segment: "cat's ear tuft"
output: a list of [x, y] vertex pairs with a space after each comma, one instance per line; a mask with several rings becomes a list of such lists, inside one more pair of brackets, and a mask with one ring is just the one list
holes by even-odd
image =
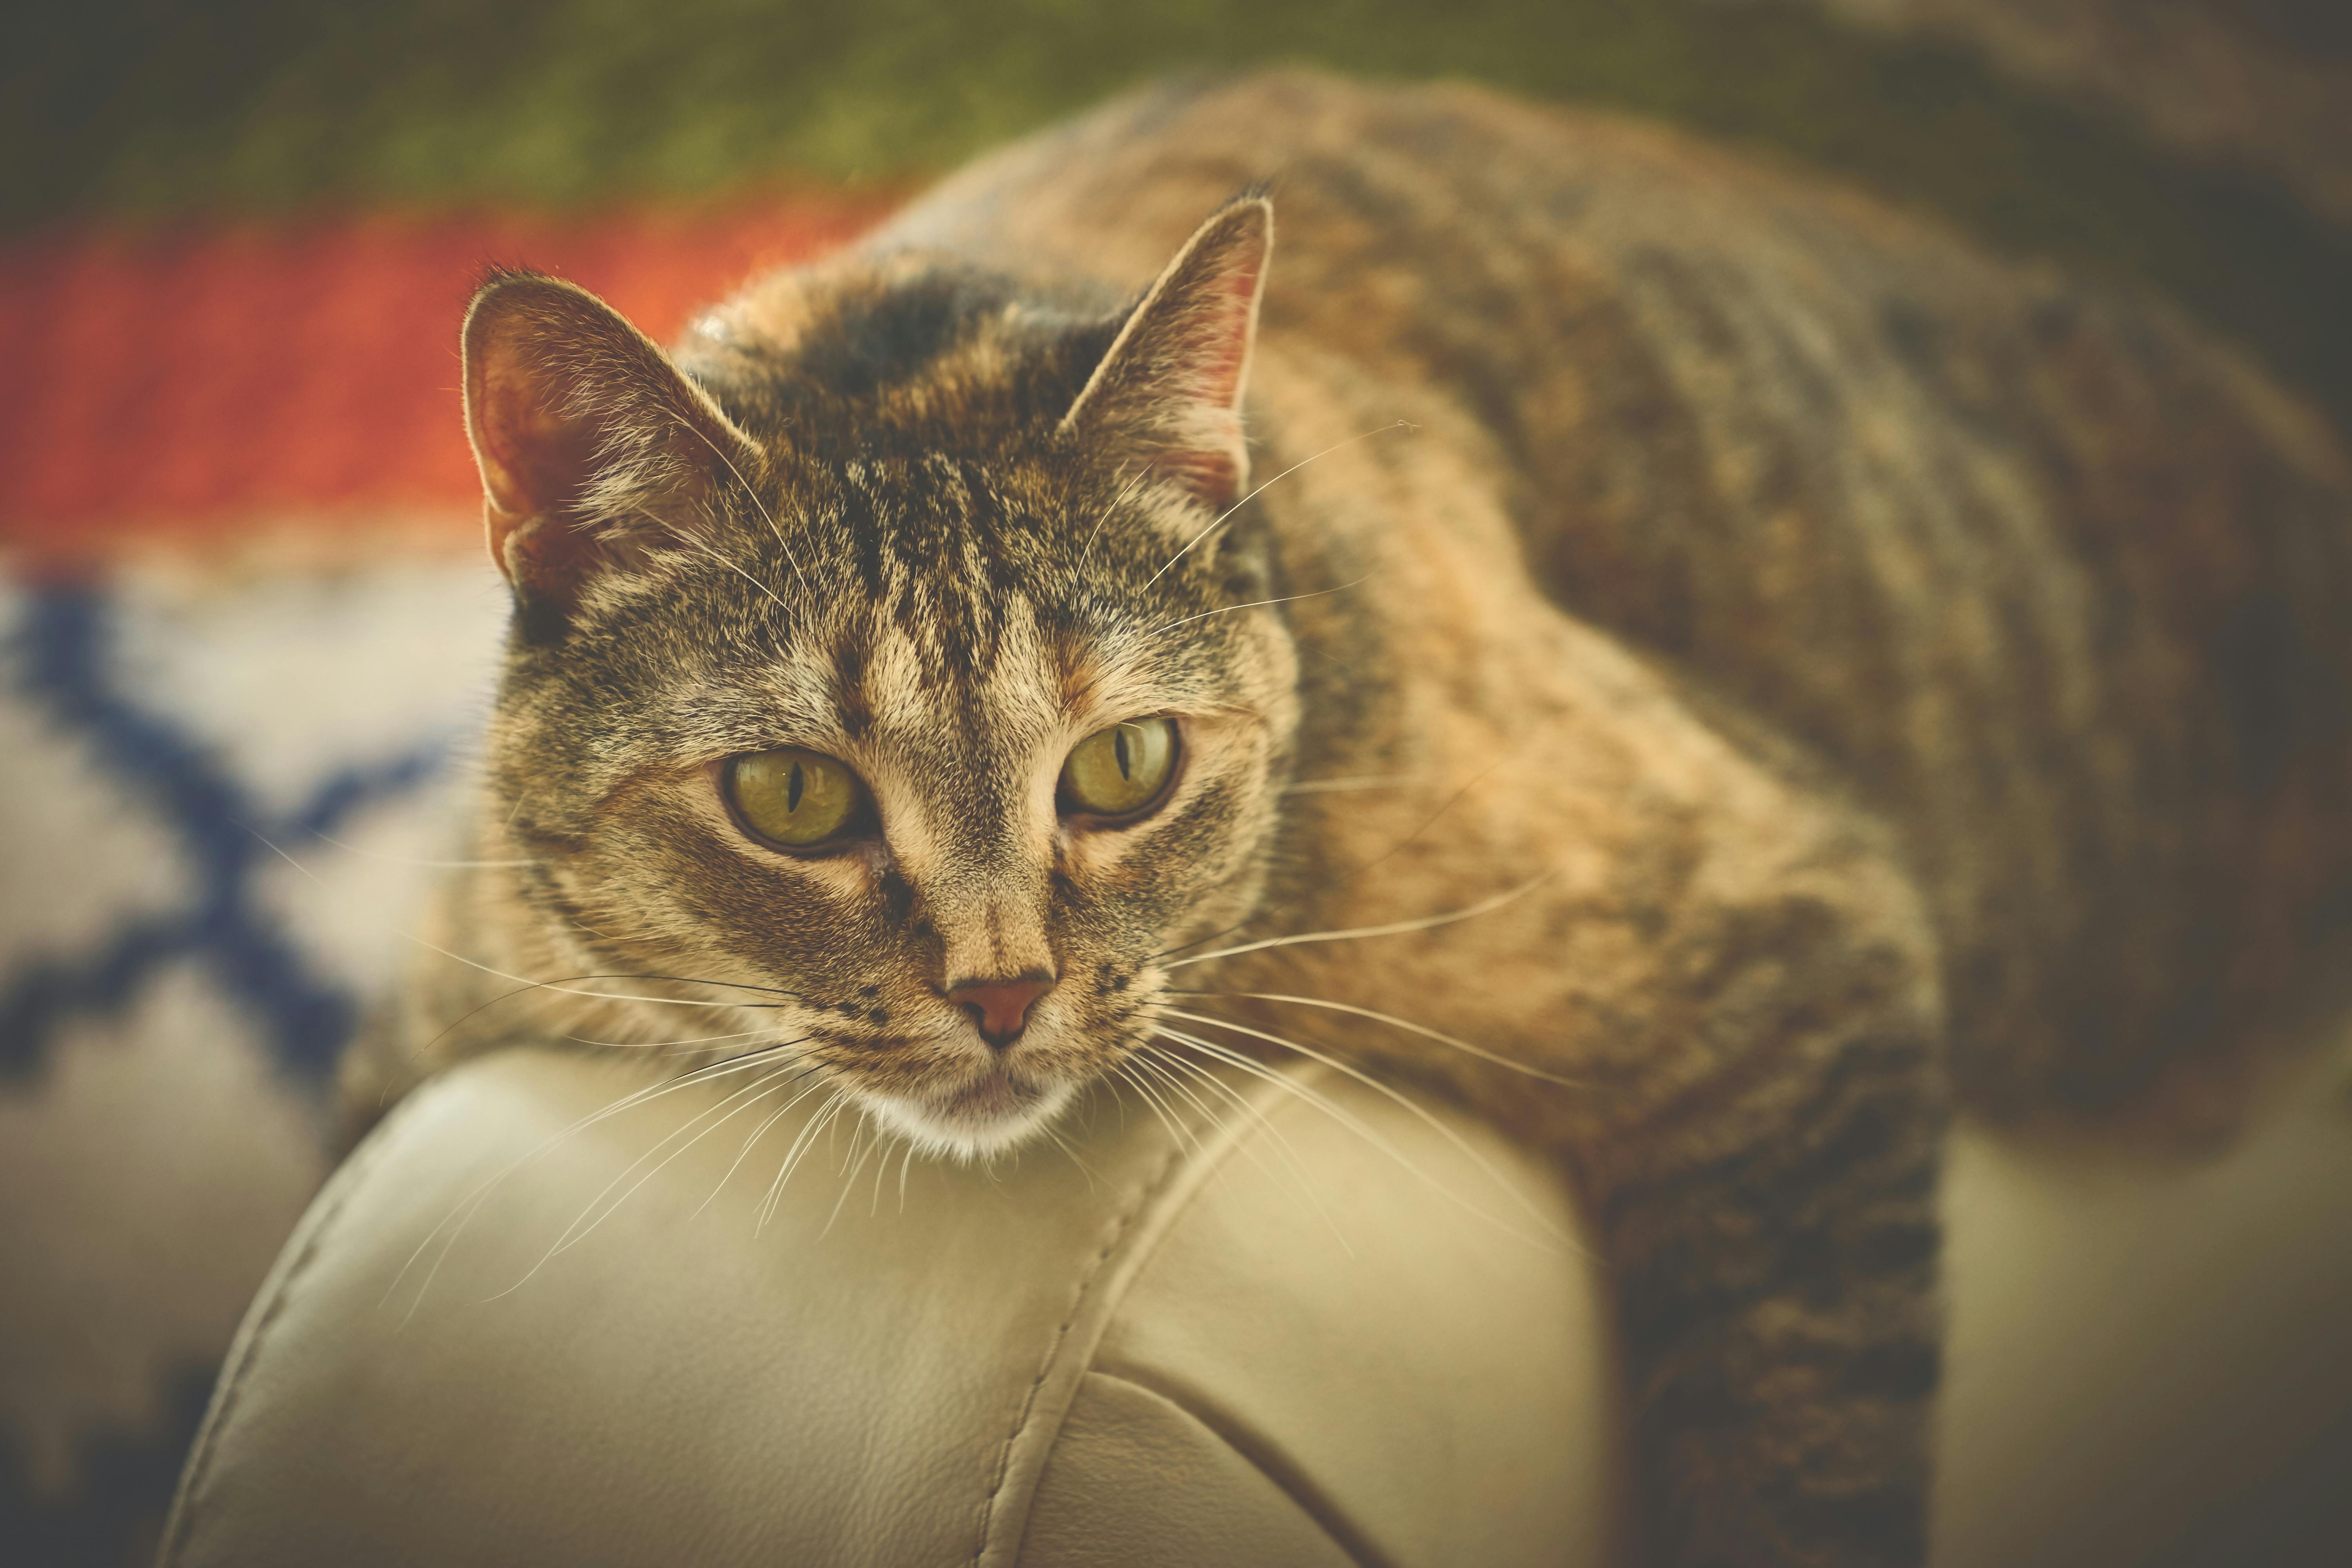
[[483, 284], [467, 311], [462, 333], [466, 422], [485, 489], [488, 544], [494, 561], [527, 605], [562, 613], [592, 575], [641, 562], [649, 552], [679, 547], [706, 524], [708, 498], [729, 477], [749, 475], [759, 459], [756, 447], [655, 344], [602, 300], [572, 284], [533, 273], [500, 272]]
[[1247, 460], [1241, 410], [1273, 239], [1273, 205], [1263, 195], [1239, 198], [1215, 214], [1195, 232], [1135, 308], [1062, 421], [1062, 429], [1084, 438], [1123, 442], [1164, 477], [1215, 510], [1234, 504], [1247, 480]]

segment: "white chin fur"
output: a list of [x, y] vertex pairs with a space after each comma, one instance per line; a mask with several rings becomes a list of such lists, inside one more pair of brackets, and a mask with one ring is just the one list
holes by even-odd
[[1068, 1102], [1075, 1091], [1066, 1083], [1046, 1087], [1018, 1110], [982, 1115], [947, 1110], [921, 1100], [898, 1097], [872, 1097], [866, 1101], [869, 1111], [885, 1129], [908, 1141], [921, 1154], [971, 1162], [1008, 1151], [1037, 1135]]

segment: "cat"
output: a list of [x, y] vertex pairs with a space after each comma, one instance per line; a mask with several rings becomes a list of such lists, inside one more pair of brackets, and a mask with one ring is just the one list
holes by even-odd
[[[756, 279], [663, 352], [585, 291], [524, 271], [491, 276], [464, 321], [465, 402], [495, 557], [517, 605], [488, 742], [474, 866], [442, 889], [435, 952], [345, 1074], [357, 1121], [458, 1057], [519, 1039], [668, 1037], [663, 998], [728, 1002], [707, 1032], [788, 1040], [881, 1125], [953, 1158], [1013, 1147], [1135, 1050], [1232, 1054], [1311, 1041], [1473, 1107], [1560, 1159], [1619, 1290], [1643, 1561], [1664, 1564], [1916, 1564], [1924, 1559], [1937, 1346], [1937, 1151], [1955, 1106], [2008, 1119], [2112, 1114], [2243, 1033], [2342, 914], [2352, 746], [2352, 479], [2335, 434], [2288, 395], [2158, 303], [1995, 260], [1872, 199], [1650, 128], [1449, 86], [1380, 89], [1295, 72], [1155, 87], [971, 166], [839, 258]], [[518, 982], [622, 974], [647, 1003], [516, 990]]]

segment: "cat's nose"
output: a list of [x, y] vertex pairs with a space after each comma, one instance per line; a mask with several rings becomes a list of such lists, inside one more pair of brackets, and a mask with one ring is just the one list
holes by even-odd
[[1024, 1030], [1029, 1007], [1055, 986], [1055, 976], [1041, 972], [1033, 972], [1013, 977], [970, 980], [958, 983], [947, 989], [947, 998], [971, 1015], [984, 1040], [998, 1050], [1011, 1046]]

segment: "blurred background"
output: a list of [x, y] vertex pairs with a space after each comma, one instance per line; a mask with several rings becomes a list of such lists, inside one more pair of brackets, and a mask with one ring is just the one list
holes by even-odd
[[144, 1558], [236, 1317], [324, 1170], [318, 1107], [364, 991], [385, 973], [479, 700], [501, 600], [478, 558], [477, 490], [456, 407], [455, 323], [475, 275], [491, 260], [557, 270], [605, 295], [658, 338], [754, 268], [819, 254], [968, 155], [1150, 75], [1299, 59], [1379, 78], [1455, 77], [1661, 119], [1858, 183], [2005, 252], [2169, 296], [2352, 427], [2352, 5], [2332, 0], [1181, 0], [1149, 5], [1095, 0], [18, 0], [0, 14], [0, 1563], [115, 1563]]
[[2161, 289], [2242, 339], [2340, 414], [2351, 409], [2352, 7], [2337, 0], [1183, 0], [1134, 6], [1093, 0], [520, 0], [300, 5], [292, 0], [31, 0], [0, 20], [5, 142], [0, 193], [0, 530], [21, 552], [71, 556], [123, 530], [244, 529], [329, 507], [391, 521], [467, 500], [471, 482], [446, 401], [450, 321], [482, 260], [530, 260], [605, 291], [658, 336], [753, 266], [833, 243], [931, 173], [1151, 73], [1303, 58], [1379, 77], [1448, 75], [1664, 118], [1846, 174], [2000, 246]]

